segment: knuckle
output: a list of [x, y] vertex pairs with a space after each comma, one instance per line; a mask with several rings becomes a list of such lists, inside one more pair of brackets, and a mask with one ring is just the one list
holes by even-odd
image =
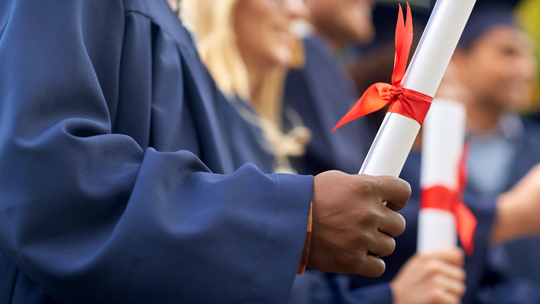
[[460, 264], [464, 263], [465, 257], [463, 250], [456, 248], [455, 249], [451, 251], [453, 260], [456, 264]]
[[411, 193], [412, 195], [412, 190], [411, 186], [408, 182], [404, 180], [399, 178], [395, 178], [395, 183], [394, 181], [395, 187], [393, 187], [399, 190], [401, 195], [410, 197]]
[[406, 196], [410, 197], [412, 194], [412, 189], [411, 185], [407, 182], [402, 180], [402, 184], [403, 182], [405, 187], [405, 192]]
[[374, 242], [376, 242], [376, 238], [374, 233], [367, 229], [366, 229], [361, 233], [359, 235], [358, 240], [359, 242], [363, 242], [363, 244], [358, 243], [358, 248], [355, 249], [360, 250], [366, 249], [373, 245]]
[[396, 237], [404, 233], [406, 228], [406, 221], [404, 217], [400, 214], [396, 212], [395, 215], [396, 215], [394, 220], [395, 230], [396, 230], [395, 233], [397, 235], [393, 235], [393, 237]]
[[432, 277], [432, 280], [436, 287], [437, 286], [443, 286], [445, 281], [443, 276], [439, 274], [437, 274]]
[[423, 264], [425, 265], [429, 259], [428, 255], [422, 252], [419, 252], [415, 254], [415, 257], [418, 262]]
[[378, 260], [381, 262], [373, 262], [370, 268], [371, 268], [369, 272], [366, 275], [367, 277], [372, 278], [380, 277], [385, 271], [386, 267], [385, 263], [381, 260]]
[[459, 286], [459, 291], [458, 291], [460, 296], [464, 295], [467, 289], [466, 285], [464, 283], [460, 283]]
[[396, 243], [394, 239], [390, 237], [387, 237], [387, 240], [384, 241], [384, 247], [381, 253], [380, 254], [382, 257], [390, 255], [394, 252], [396, 247]]
[[426, 269], [428, 274], [430, 275], [434, 275], [438, 274], [441, 270], [441, 266], [439, 262], [436, 260], [429, 260], [426, 264]]
[[443, 289], [439, 288], [435, 288], [431, 294], [430, 295], [429, 299], [429, 303], [437, 304], [438, 303], [443, 303], [445, 298], [445, 292]]
[[359, 221], [359, 225], [368, 231], [377, 231], [378, 229], [379, 223], [381, 216], [381, 215], [377, 210], [375, 207], [371, 207], [364, 209], [363, 212], [359, 213], [357, 217], [358, 223]]
[[361, 194], [364, 196], [371, 194], [376, 193], [377, 187], [374, 177], [363, 175], [360, 183], [356, 186], [356, 190]]
[[459, 280], [461, 281], [465, 281], [466, 277], [466, 273], [464, 269], [460, 268], [458, 268], [458, 272]]
[[343, 255], [343, 260], [344, 264], [351, 266], [357, 267], [362, 265], [365, 263], [366, 255], [362, 249], [359, 249], [355, 247], [356, 248], [348, 248], [348, 249]]
[[363, 275], [364, 274], [367, 262], [367, 255], [363, 253], [359, 254], [349, 256], [347, 265], [347, 269], [351, 270], [350, 272]]
[[394, 238], [389, 238], [389, 251], [388, 255], [392, 254], [395, 250], [397, 245], [396, 246], [396, 242]]

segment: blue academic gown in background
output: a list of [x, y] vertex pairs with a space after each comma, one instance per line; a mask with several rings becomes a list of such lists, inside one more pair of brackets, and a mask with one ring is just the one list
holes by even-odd
[[312, 131], [312, 139], [307, 146], [305, 156], [294, 162], [295, 169], [302, 174], [317, 174], [329, 170], [339, 170], [350, 174], [358, 173], [364, 158], [371, 144], [372, 137], [367, 122], [363, 119], [352, 122], [333, 132], [334, 127], [342, 116], [349, 110], [359, 97], [354, 88], [352, 80], [348, 78], [347, 74], [338, 66], [332, 57], [329, 44], [321, 36], [315, 35], [304, 39], [305, 55], [306, 64], [302, 69], [290, 71], [287, 77], [284, 93], [284, 101], [285, 107], [290, 107], [298, 113], [303, 121], [304, 125]]
[[[540, 237], [531, 237], [514, 241], [497, 247], [491, 252], [488, 272], [485, 278], [484, 289], [479, 298], [479, 302], [486, 303], [540, 303], [540, 262], [538, 258], [540, 254]], [[534, 166], [540, 162], [540, 125], [532, 119], [522, 119], [523, 131], [516, 145], [516, 150], [502, 192], [508, 191]], [[475, 196], [481, 194], [476, 186], [471, 182], [467, 191]]]
[[300, 258], [305, 238], [313, 185], [312, 176], [264, 175], [254, 165], [246, 165], [233, 172], [234, 162], [216, 112], [216, 103], [220, 94], [199, 59], [186, 31], [164, 1], [123, 0], [59, 1], [4, 0], [0, 2], [0, 194], [0, 303], [282, 303], [286, 301]]
[[[310, 128], [313, 134], [313, 141], [308, 145], [306, 154], [297, 165], [297, 170], [301, 173], [317, 174], [325, 170], [337, 169], [353, 174], [358, 172], [372, 141], [372, 132], [365, 120], [361, 119], [349, 123], [332, 134], [333, 127], [350, 108], [357, 97], [348, 84], [352, 83], [345, 72], [340, 69], [323, 37], [315, 35], [305, 40], [306, 64], [303, 69], [289, 72], [285, 90], [285, 103], [293, 107], [300, 115], [306, 126]], [[409, 258], [416, 252], [417, 224], [419, 207], [420, 169], [420, 153], [413, 151], [408, 158], [400, 177], [411, 183], [412, 195], [407, 206], [400, 212], [407, 221], [407, 227], [404, 234], [396, 238], [396, 251], [384, 259], [388, 268], [382, 276], [375, 279], [354, 275], [337, 275], [324, 273], [307, 269], [306, 274], [296, 277], [289, 302], [290, 304], [325, 303], [392, 303], [392, 294], [389, 283]], [[476, 236], [476, 249], [474, 255], [466, 259], [465, 269], [468, 273], [467, 280], [468, 290], [463, 303], [473, 303], [475, 293], [481, 285], [483, 272], [486, 266], [485, 259], [488, 240], [495, 212], [493, 200], [480, 200], [469, 196], [466, 201], [479, 220]]]
[[[518, 146], [511, 166], [511, 170], [504, 188], [504, 192], [510, 190], [521, 178], [527, 174], [530, 169], [540, 162], [540, 124], [529, 120], [523, 120], [523, 135], [521, 141]], [[526, 278], [534, 281], [540, 285], [540, 238], [529, 238], [515, 241], [505, 245], [508, 255], [512, 262], [512, 266], [508, 268], [512, 277]], [[474, 192], [474, 188], [470, 192]]]
[[258, 115], [253, 107], [248, 103], [237, 96], [231, 96], [228, 101], [222, 94], [223, 98], [219, 98], [217, 106], [218, 113], [232, 156], [235, 169], [247, 163], [252, 163], [262, 172], [268, 174], [273, 173], [276, 166], [276, 161], [269, 144], [265, 137], [257, 119]]

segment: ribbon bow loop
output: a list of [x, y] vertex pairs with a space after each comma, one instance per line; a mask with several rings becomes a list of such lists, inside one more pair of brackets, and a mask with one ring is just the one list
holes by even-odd
[[383, 83], [377, 83], [371, 86], [367, 90], [358, 101], [338, 123], [333, 130], [334, 131], [345, 124], [356, 119], [379, 110], [386, 106], [389, 103], [393, 104], [388, 111], [403, 115], [415, 120], [421, 125], [428, 111], [433, 97], [408, 89], [402, 87], [402, 83], [406, 70], [413, 38], [413, 33], [412, 16], [409, 4], [407, 2], [407, 17], [405, 23], [401, 6], [400, 4], [395, 39], [396, 50], [394, 62], [394, 68], [391, 81], [392, 85]]

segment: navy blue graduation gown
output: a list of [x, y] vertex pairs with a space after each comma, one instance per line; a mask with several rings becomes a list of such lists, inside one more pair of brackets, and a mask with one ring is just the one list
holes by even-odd
[[[513, 277], [526, 278], [534, 281], [540, 285], [540, 238], [534, 237], [515, 241], [505, 245], [511, 264], [508, 268], [509, 274]], [[518, 148], [512, 163], [511, 170], [505, 187], [505, 191], [509, 190], [534, 166], [540, 162], [540, 125], [535, 122], [528, 120], [523, 120], [524, 129], [523, 138]]]
[[363, 119], [352, 122], [333, 132], [331, 131], [344, 114], [349, 110], [359, 97], [346, 73], [339, 67], [331, 56], [328, 44], [319, 36], [315, 36], [304, 39], [306, 64], [302, 69], [290, 71], [287, 77], [284, 93], [284, 101], [285, 107], [290, 107], [298, 113], [303, 121], [304, 125], [312, 131], [312, 139], [307, 146], [305, 156], [294, 161], [295, 169], [301, 174], [316, 174], [329, 170], [339, 170], [350, 174], [358, 173], [364, 158], [371, 144], [372, 137], [367, 122]]
[[231, 96], [229, 101], [224, 97], [219, 99], [217, 108], [226, 138], [231, 151], [235, 168], [238, 168], [247, 163], [251, 163], [264, 173], [268, 174], [273, 173], [276, 165], [276, 161], [270, 146], [265, 137], [262, 130], [259, 125], [256, 117], [258, 115], [252, 106], [237, 96]]
[[[313, 140], [308, 146], [306, 155], [298, 164], [297, 170], [301, 173], [317, 174], [324, 170], [338, 169], [350, 173], [357, 173], [372, 142], [372, 133], [365, 119], [360, 119], [349, 124], [332, 133], [332, 129], [339, 120], [350, 108], [357, 97], [347, 84], [352, 83], [333, 58], [323, 38], [319, 36], [314, 36], [305, 40], [306, 64], [303, 69], [289, 72], [285, 90], [285, 102], [297, 110], [304, 122], [313, 132]], [[298, 276], [294, 284], [289, 303], [389, 303], [393, 300], [389, 283], [409, 258], [416, 252], [417, 222], [419, 207], [418, 201], [420, 184], [420, 153], [412, 151], [402, 171], [401, 177], [412, 185], [413, 194], [407, 206], [400, 212], [407, 221], [407, 228], [404, 234], [396, 238], [397, 247], [395, 252], [385, 259], [387, 269], [381, 277], [373, 279], [355, 275], [335, 275], [309, 270], [302, 276]], [[481, 284], [483, 272], [486, 266], [485, 259], [491, 227], [495, 212], [493, 200], [482, 201], [471, 197], [466, 200], [479, 222], [476, 234], [475, 254], [467, 259], [465, 267], [468, 274], [467, 280], [468, 290], [463, 303], [472, 303], [476, 292]]]
[[246, 165], [233, 173], [234, 163], [216, 112], [216, 103], [220, 94], [199, 59], [186, 31], [164, 1], [125, 0], [59, 1], [4, 0], [0, 2], [0, 194], [0, 303], [282, 303], [286, 300], [300, 259], [305, 237], [313, 183], [311, 176], [263, 175], [254, 165]]

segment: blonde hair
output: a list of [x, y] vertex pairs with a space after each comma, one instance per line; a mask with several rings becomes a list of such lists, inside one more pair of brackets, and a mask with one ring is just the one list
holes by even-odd
[[[249, 122], [260, 126], [270, 146], [271, 152], [276, 158], [278, 165], [276, 172], [292, 172], [287, 156], [302, 156], [305, 152], [305, 146], [311, 138], [311, 132], [303, 126], [297, 126], [287, 134], [282, 133], [282, 105], [284, 81], [287, 69], [280, 67], [274, 68], [267, 72], [259, 89], [256, 96], [251, 96], [247, 69], [238, 49], [234, 27], [234, 11], [238, 0], [182, 0], [181, 15], [184, 23], [194, 31], [197, 39], [197, 48], [201, 59], [206, 65], [220, 89], [231, 102], [236, 94], [245, 101], [256, 101], [252, 104], [259, 114], [255, 117], [248, 117], [250, 113], [239, 111], [242, 116]], [[303, 45], [299, 39], [295, 39], [292, 51], [293, 56], [291, 66], [300, 67], [304, 64]]]

